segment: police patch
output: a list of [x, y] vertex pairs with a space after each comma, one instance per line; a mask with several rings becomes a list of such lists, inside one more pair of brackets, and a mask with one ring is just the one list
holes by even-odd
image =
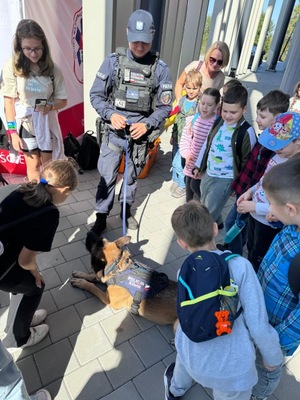
[[172, 92], [170, 91], [165, 91], [161, 93], [160, 101], [163, 105], [167, 105], [171, 104], [172, 98]]
[[144, 29], [144, 23], [141, 21], [137, 21], [136, 24], [136, 30], [139, 31], [143, 31]]
[[97, 77], [103, 80], [105, 80], [107, 78], [107, 74], [101, 73], [103, 72], [98, 71], [96, 75], [97, 75]]
[[162, 89], [165, 90], [172, 90], [172, 83], [165, 83], [162, 85]]

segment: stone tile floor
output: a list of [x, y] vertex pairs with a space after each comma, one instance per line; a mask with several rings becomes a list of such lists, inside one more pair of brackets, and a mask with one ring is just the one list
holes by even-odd
[[[79, 176], [80, 183], [78, 187], [60, 208], [60, 222], [51, 252], [38, 255], [38, 261], [46, 282], [46, 288], [40, 305], [48, 311], [46, 322], [50, 327], [49, 335], [37, 345], [14, 353], [14, 357], [23, 374], [29, 392], [33, 393], [43, 387], [47, 388], [55, 400], [124, 400], [160, 400], [164, 399], [163, 374], [166, 366], [175, 359], [175, 352], [168, 342], [173, 336], [172, 327], [156, 325], [140, 317], [134, 317], [125, 310], [115, 312], [87, 293], [71, 286], [68, 280], [73, 270], [90, 271], [90, 258], [84, 244], [85, 235], [95, 219], [94, 206], [94, 199], [99, 176], [97, 170], [85, 172]], [[186, 254], [177, 244], [170, 223], [171, 214], [176, 207], [184, 202], [184, 198], [176, 199], [170, 196], [171, 176], [170, 170], [171, 160], [171, 148], [168, 134], [164, 132], [156, 164], [146, 178], [139, 181], [134, 208], [140, 226], [139, 230], [127, 232], [132, 236], [131, 251], [138, 260], [168, 274], [173, 280]], [[283, 73], [267, 73], [260, 69], [260, 73], [245, 75], [242, 80], [249, 90], [249, 101], [250, 105], [247, 117], [251, 123], [255, 118], [255, 106], [259, 98], [270, 90], [278, 87]], [[299, 400], [300, 381], [300, 352], [285, 364], [281, 382], [271, 399], [284, 400]], [[122, 236], [122, 224], [119, 215], [120, 210], [116, 199], [114, 207], [108, 220], [108, 226], [105, 234], [108, 239], [113, 240]], [[4, 329], [8, 315], [9, 298], [7, 294], [0, 292], [0, 337], [4, 338]], [[187, 400], [211, 399], [211, 392], [197, 384], [183, 398]], [[11, 183], [23, 181], [23, 177], [7, 176]], [[224, 210], [224, 217], [228, 214], [231, 200]], [[258, 89], [258, 83], [264, 81], [263, 92]], [[222, 240], [223, 230], [218, 235], [218, 241]]]

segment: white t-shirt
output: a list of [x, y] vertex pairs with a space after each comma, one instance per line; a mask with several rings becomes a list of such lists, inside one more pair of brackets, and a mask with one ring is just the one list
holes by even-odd
[[233, 168], [233, 155], [231, 142], [233, 133], [234, 133], [237, 124], [230, 126], [224, 122], [217, 133], [214, 137], [212, 141], [208, 156], [207, 167], [207, 174], [213, 177], [233, 179], [234, 175]]
[[60, 68], [55, 63], [54, 66], [53, 75], [54, 79], [52, 81], [51, 77], [39, 76], [30, 76], [29, 78], [14, 76], [13, 69], [12, 58], [6, 62], [3, 68], [3, 80], [1, 90], [1, 95], [18, 99], [23, 106], [28, 107], [34, 107], [35, 101], [37, 99], [45, 99], [49, 100], [58, 99], [67, 99], [67, 95], [63, 75]]

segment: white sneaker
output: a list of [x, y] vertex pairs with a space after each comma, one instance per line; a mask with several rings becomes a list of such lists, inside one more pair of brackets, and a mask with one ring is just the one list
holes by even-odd
[[49, 326], [46, 324], [42, 324], [35, 327], [32, 327], [30, 328], [31, 334], [28, 340], [25, 344], [21, 346], [22, 349], [27, 347], [32, 346], [38, 343], [43, 340], [48, 333], [49, 329]]
[[36, 400], [52, 400], [52, 398], [50, 394], [47, 390], [43, 389], [42, 389], [38, 391], [35, 395], [30, 398], [33, 400], [33, 399]]
[[40, 309], [35, 312], [30, 325], [32, 327], [39, 325], [46, 319], [47, 315], [47, 311], [43, 309]]

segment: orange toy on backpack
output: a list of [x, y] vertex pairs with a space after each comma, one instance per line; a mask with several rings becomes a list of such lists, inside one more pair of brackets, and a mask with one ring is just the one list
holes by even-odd
[[214, 313], [217, 319], [216, 328], [217, 328], [216, 333], [219, 336], [223, 334], [224, 333], [230, 334], [232, 330], [231, 329], [231, 323], [228, 319], [229, 315], [229, 311], [227, 310], [221, 310]]

